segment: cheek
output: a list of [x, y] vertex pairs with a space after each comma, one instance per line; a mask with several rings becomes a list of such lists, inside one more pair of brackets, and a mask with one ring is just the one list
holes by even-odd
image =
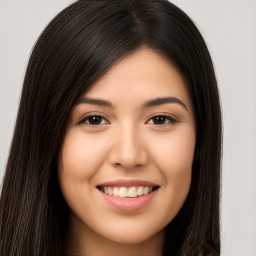
[[153, 159], [158, 166], [158, 167], [166, 178], [167, 182], [171, 177], [181, 178], [190, 175], [194, 157], [195, 143], [196, 142], [194, 129], [185, 126], [183, 129], [179, 129], [175, 132], [171, 133], [167, 136], [163, 136], [162, 139], [159, 135], [155, 140], [152, 140], [152, 144], [148, 147], [152, 150], [151, 153]]
[[165, 180], [164, 189], [166, 195], [163, 199], [162, 205], [166, 205], [166, 213], [171, 213], [169, 217], [172, 219], [178, 212], [182, 206], [188, 194], [190, 188], [192, 172], [192, 166], [194, 157], [195, 143], [195, 135], [193, 129], [189, 129], [186, 127], [172, 134], [167, 138], [159, 139], [159, 136], [157, 141], [154, 141], [154, 148], [151, 144], [151, 148], [155, 150], [151, 152], [151, 154], [158, 168], [162, 174]]
[[98, 140], [91, 139], [81, 133], [81, 132], [72, 131], [67, 133], [63, 144], [60, 156], [59, 167], [59, 175], [67, 176], [72, 179], [80, 179], [82, 182], [85, 178], [87, 182], [94, 174], [99, 166], [100, 166], [103, 159], [104, 151], [102, 147], [102, 143]]
[[65, 139], [61, 150], [58, 167], [58, 175], [60, 187], [63, 195], [66, 201], [71, 208], [75, 208], [81, 204], [81, 202], [86, 201], [84, 197], [90, 197], [93, 186], [92, 182], [93, 178], [102, 162], [104, 158], [103, 156], [105, 151], [99, 146], [101, 145], [97, 140], [93, 139], [93, 141], [82, 133], [78, 131], [71, 130], [66, 133]]

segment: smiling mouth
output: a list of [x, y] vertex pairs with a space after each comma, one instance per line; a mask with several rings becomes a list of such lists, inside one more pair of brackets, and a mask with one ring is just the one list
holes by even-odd
[[97, 186], [98, 189], [102, 192], [111, 196], [119, 198], [135, 198], [150, 194], [151, 193], [159, 188], [159, 186], [133, 186], [129, 187], [121, 186], [123, 187], [109, 186]]

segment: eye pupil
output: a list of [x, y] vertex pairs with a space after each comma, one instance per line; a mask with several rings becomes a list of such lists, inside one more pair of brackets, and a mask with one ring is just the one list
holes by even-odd
[[166, 120], [166, 117], [164, 116], [156, 116], [158, 117], [154, 117], [153, 120], [154, 124], [159, 124], [157, 125], [164, 124], [165, 124]]
[[101, 124], [102, 120], [102, 117], [98, 116], [93, 116], [88, 118], [88, 122], [93, 125], [97, 125]]

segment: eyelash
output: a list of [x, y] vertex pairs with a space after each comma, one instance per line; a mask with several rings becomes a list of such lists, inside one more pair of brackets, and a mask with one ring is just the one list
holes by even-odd
[[103, 119], [106, 123], [107, 124], [111, 123], [104, 117], [100, 115], [94, 114], [95, 115], [91, 115], [87, 116], [80, 121], [79, 120], [79, 124], [84, 124], [96, 127], [96, 126], [105, 125], [103, 124], [93, 124], [89, 123], [89, 120], [95, 118], [93, 119], [97, 118], [101, 120], [101, 123]]
[[[169, 115], [161, 114], [153, 116], [145, 123], [148, 123], [152, 125], [161, 126], [163, 126], [172, 125], [178, 122], [175, 118]], [[91, 115], [87, 116], [80, 121], [79, 122], [78, 124], [83, 124], [94, 127], [99, 127], [99, 126], [107, 124], [110, 124], [110, 122], [104, 117], [102, 115], [94, 114], [95, 115]], [[160, 119], [160, 122], [163, 121], [165, 122], [163, 123], [159, 123], [159, 124], [153, 122], [156, 121], [158, 120], [156, 119]], [[92, 122], [94, 118], [95, 122], [96, 121], [96, 124], [94, 124], [90, 123], [90, 118]], [[102, 121], [104, 121], [104, 123], [102, 124]], [[98, 124], [97, 122], [101, 121]]]
[[[148, 122], [152, 120], [152, 124], [151, 122], [150, 124], [158, 126], [163, 126], [170, 125], [174, 124], [178, 122], [176, 119], [169, 115], [160, 114], [158, 115], [153, 116], [149, 119], [150, 120], [146, 122]], [[160, 123], [160, 124], [153, 123], [154, 118], [155, 120], [155, 122], [157, 118], [161, 120], [165, 119], [164, 120], [164, 123]]]

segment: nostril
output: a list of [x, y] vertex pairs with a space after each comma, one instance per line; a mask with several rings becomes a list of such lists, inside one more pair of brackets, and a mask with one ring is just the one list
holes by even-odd
[[130, 140], [126, 139], [119, 142], [119, 144], [115, 143], [112, 146], [109, 152], [109, 160], [111, 164], [117, 167], [121, 166], [126, 169], [132, 169], [135, 167], [141, 166], [145, 166], [147, 164], [148, 158], [147, 153], [143, 145], [138, 142], [139, 141], [134, 142], [135, 138], [130, 138]]

